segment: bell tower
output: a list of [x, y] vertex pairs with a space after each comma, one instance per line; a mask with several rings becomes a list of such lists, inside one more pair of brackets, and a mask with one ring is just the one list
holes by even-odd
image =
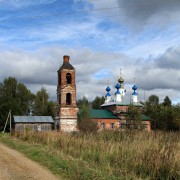
[[66, 55], [64, 55], [63, 58], [63, 63], [57, 72], [58, 72], [58, 81], [57, 92], [57, 96], [59, 107], [60, 126], [60, 130], [66, 132], [76, 131], [77, 129], [77, 116], [78, 110], [76, 100], [76, 89], [75, 74], [75, 70], [73, 66], [69, 63], [70, 57]]

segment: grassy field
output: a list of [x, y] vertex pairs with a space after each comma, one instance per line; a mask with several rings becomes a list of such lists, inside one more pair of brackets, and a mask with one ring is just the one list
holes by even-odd
[[137, 179], [180, 179], [180, 133], [176, 132], [156, 132], [156, 136], [154, 133], [133, 131], [128, 132], [114, 131], [106, 131], [91, 135], [85, 135], [77, 133], [68, 134], [66, 133], [51, 132], [45, 133], [33, 133], [29, 132], [16, 134], [13, 139], [8, 139], [7, 136], [1, 136], [0, 140], [14, 148], [19, 150], [24, 153], [29, 157], [39, 162], [50, 169], [56, 174], [60, 174], [69, 179]]

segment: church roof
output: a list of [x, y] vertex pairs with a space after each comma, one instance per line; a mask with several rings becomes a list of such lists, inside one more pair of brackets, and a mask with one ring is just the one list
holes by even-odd
[[58, 71], [59, 71], [63, 69], [74, 70], [74, 67], [68, 62], [63, 62], [63, 63], [59, 69]]
[[100, 110], [94, 109], [90, 109], [90, 114], [92, 118], [108, 119], [119, 119], [115, 114], [110, 111], [106, 110]]
[[128, 98], [124, 96], [123, 98], [122, 96], [122, 101], [121, 102], [115, 101], [102, 104], [101, 106], [105, 107], [106, 106], [111, 106], [115, 105], [120, 106], [128, 106], [132, 105], [137, 106], [144, 106], [142, 104], [138, 102], [134, 102], [132, 101]]
[[[90, 109], [89, 111], [90, 113], [90, 117], [93, 119], [97, 119], [95, 118], [100, 119], [119, 119], [118, 116], [117, 116], [112, 112], [108, 110], [104, 110], [94, 109]], [[80, 109], [79, 112], [80, 115], [82, 113], [82, 109]]]

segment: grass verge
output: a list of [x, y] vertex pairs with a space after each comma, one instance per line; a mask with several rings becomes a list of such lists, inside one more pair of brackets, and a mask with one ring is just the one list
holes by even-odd
[[[22, 153], [28, 157], [29, 158], [37, 162], [43, 166], [46, 167], [56, 175], [65, 179], [74, 179], [72, 180], [81, 179], [85, 180], [108, 179], [116, 179], [118, 178], [103, 173], [97, 170], [96, 167], [92, 167], [88, 164], [85, 162], [71, 157], [63, 154], [58, 151], [50, 149], [47, 147], [43, 145], [39, 144], [31, 144], [27, 143], [15, 138], [11, 138], [9, 134], [0, 134], [0, 142], [6, 145], [11, 148], [16, 150]], [[127, 178], [121, 177], [117, 179], [126, 179]]]

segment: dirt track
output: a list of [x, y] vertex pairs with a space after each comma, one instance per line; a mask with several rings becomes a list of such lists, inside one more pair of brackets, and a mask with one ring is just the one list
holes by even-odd
[[25, 180], [29, 179], [38, 180], [54, 180], [61, 179], [56, 177], [50, 172], [50, 171], [42, 167], [36, 163], [32, 161], [26, 157], [22, 154], [18, 152], [7, 147], [0, 143], [0, 180]]

